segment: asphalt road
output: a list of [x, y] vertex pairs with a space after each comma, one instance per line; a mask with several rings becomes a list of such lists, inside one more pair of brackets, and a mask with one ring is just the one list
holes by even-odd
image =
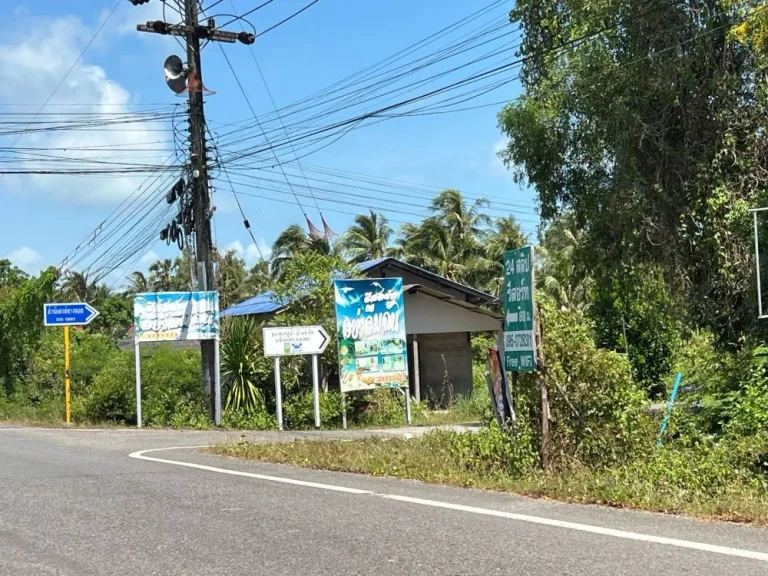
[[[514, 575], [768, 575], [768, 530], [660, 515], [563, 504], [499, 494], [238, 461], [201, 454], [194, 449], [148, 450], [210, 444], [239, 436], [204, 432], [105, 430], [41, 430], [0, 428], [0, 575], [106, 575], [110, 574], [215, 575]], [[258, 434], [254, 438], [273, 439], [276, 434]]]

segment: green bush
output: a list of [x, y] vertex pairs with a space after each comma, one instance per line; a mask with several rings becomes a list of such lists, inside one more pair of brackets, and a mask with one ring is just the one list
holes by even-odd
[[135, 375], [133, 356], [127, 352], [113, 356], [110, 361], [96, 376], [88, 395], [83, 404], [85, 418], [94, 421], [104, 421], [108, 422], [132, 424], [136, 424], [134, 373]]
[[[577, 459], [589, 466], [605, 466], [632, 459], [638, 452], [647, 451], [652, 445], [653, 425], [646, 413], [647, 399], [643, 391], [631, 380], [629, 363], [622, 355], [597, 348], [589, 335], [587, 325], [579, 312], [560, 309], [550, 299], [540, 298], [543, 330], [543, 347], [547, 370], [545, 377], [548, 385], [551, 419], [550, 431], [551, 439], [550, 455], [552, 461]], [[538, 430], [540, 418], [538, 383], [535, 377], [528, 375], [520, 378], [518, 411], [525, 415], [527, 402], [527, 412], [537, 416], [531, 421], [531, 430]], [[533, 435], [535, 443], [540, 441]]]
[[242, 430], [270, 430], [277, 429], [277, 423], [275, 415], [269, 413], [263, 408], [251, 411], [237, 410], [231, 410], [225, 411], [222, 420], [222, 425], [226, 428], [230, 428]]
[[531, 471], [537, 460], [537, 456], [532, 444], [532, 438], [525, 428], [516, 435], [501, 430], [496, 421], [492, 421], [489, 426], [474, 433], [467, 433], [444, 431], [436, 431], [426, 435], [425, 441], [428, 445], [433, 444], [435, 449], [448, 444], [451, 455], [459, 465], [469, 472], [482, 475], [506, 475], [521, 476]]
[[[190, 350], [175, 350], [168, 347], [152, 348], [149, 355], [142, 359], [142, 408], [143, 424], [147, 426], [200, 427], [207, 425], [207, 418], [202, 401], [199, 352]], [[120, 352], [110, 356], [109, 362], [96, 376], [83, 405], [84, 415], [88, 420], [132, 424], [136, 423], [135, 374], [133, 352]]]
[[[304, 390], [294, 393], [286, 394], [283, 401], [285, 426], [292, 429], [308, 429], [314, 427], [314, 406], [312, 390]], [[339, 392], [331, 391], [320, 394], [320, 406], [321, 426], [325, 428], [334, 427], [340, 427], [342, 423], [342, 415], [341, 396]]]

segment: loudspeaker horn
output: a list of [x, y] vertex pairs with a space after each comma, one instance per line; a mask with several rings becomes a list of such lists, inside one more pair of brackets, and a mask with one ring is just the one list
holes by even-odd
[[187, 77], [189, 66], [183, 62], [179, 56], [171, 55], [166, 60], [164, 64], [164, 71], [167, 85], [174, 93], [179, 94], [183, 93], [187, 87]]

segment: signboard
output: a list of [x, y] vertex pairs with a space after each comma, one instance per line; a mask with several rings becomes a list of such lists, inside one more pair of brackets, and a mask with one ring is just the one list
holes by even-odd
[[532, 245], [504, 253], [504, 346], [505, 368], [509, 371], [526, 372], [535, 370], [534, 297], [534, 253]]
[[136, 343], [145, 342], [191, 340], [219, 340], [219, 305], [217, 292], [165, 292], [140, 294], [134, 297], [134, 323], [135, 339]]
[[275, 357], [295, 355], [310, 355], [323, 354], [330, 340], [329, 336], [322, 326], [297, 326], [295, 327], [269, 327], [263, 329], [264, 355], [268, 357]]
[[72, 326], [87, 325], [100, 314], [98, 311], [88, 304], [80, 302], [81, 303], [47, 303], [43, 305], [44, 326]]
[[335, 280], [334, 284], [341, 391], [346, 392], [384, 387], [393, 388], [408, 386], [408, 364], [402, 278], [397, 278], [378, 279]]

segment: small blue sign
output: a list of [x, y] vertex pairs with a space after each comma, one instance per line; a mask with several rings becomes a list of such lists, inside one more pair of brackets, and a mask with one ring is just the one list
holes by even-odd
[[44, 306], [44, 326], [72, 326], [87, 325], [100, 314], [99, 312], [87, 303], [46, 303]]

